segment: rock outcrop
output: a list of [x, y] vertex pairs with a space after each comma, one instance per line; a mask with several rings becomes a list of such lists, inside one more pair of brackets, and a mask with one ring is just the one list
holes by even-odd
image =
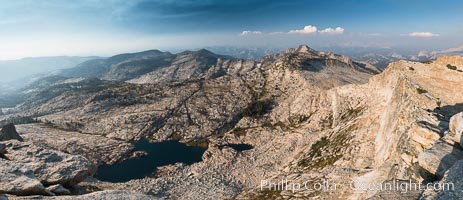
[[[458, 144], [450, 144], [443, 140], [438, 140], [433, 146], [425, 151], [419, 155], [418, 160], [421, 167], [428, 172], [437, 177], [435, 178], [441, 179], [444, 175], [447, 170], [453, 166], [456, 161], [463, 159], [463, 152], [459, 147], [458, 149]], [[428, 176], [424, 178], [429, 178]], [[431, 180], [433, 180], [431, 176]]]
[[0, 143], [0, 156], [5, 156], [3, 155], [7, 153], [6, 146], [5, 144]]
[[15, 128], [14, 124], [10, 123], [6, 125], [2, 127], [2, 128], [0, 131], [0, 141], [8, 140], [12, 140], [12, 139], [20, 141], [23, 141], [23, 139], [18, 133]]
[[76, 184], [95, 173], [96, 169], [94, 165], [88, 160], [82, 156], [76, 155], [71, 155], [51, 149], [48, 147], [40, 145], [35, 145], [29, 142], [18, 142], [11, 140], [6, 142], [8, 153], [4, 155], [10, 160], [23, 165], [30, 169], [35, 176], [44, 184], [48, 185], [59, 184], [67, 186], [71, 186]]
[[84, 134], [74, 131], [69, 131], [48, 127], [44, 125], [32, 124], [27, 124], [23, 125], [18, 125], [17, 128], [21, 133], [25, 140], [32, 143], [50, 147], [63, 152], [74, 155], [81, 155], [93, 162], [95, 165], [108, 164], [112, 164], [132, 156], [132, 152], [134, 148], [132, 144], [122, 141], [111, 139], [101, 136], [88, 134]]
[[454, 135], [453, 140], [454, 142], [459, 143], [463, 148], [463, 142], [462, 138], [463, 130], [463, 112], [461, 112], [451, 117], [449, 125], [450, 127], [449, 132], [450, 130], [450, 134]]
[[71, 193], [72, 192], [68, 189], [59, 184], [55, 184], [57, 185], [52, 185], [46, 188], [49, 191], [56, 195], [70, 195]]
[[45, 188], [42, 184], [39, 179], [37, 179], [33, 172], [24, 164], [6, 160], [4, 159], [0, 159], [0, 194], [26, 195], [34, 195], [41, 194], [43, 195], [48, 194]]

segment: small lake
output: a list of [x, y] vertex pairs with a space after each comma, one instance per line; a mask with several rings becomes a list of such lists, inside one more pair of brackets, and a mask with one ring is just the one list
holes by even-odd
[[240, 152], [253, 149], [253, 146], [248, 144], [228, 144], [219, 146], [220, 147], [226, 146], [230, 147], [235, 150], [235, 151]]
[[135, 147], [135, 151], [144, 151], [149, 154], [143, 157], [130, 159], [111, 165], [102, 165], [99, 167], [95, 177], [101, 181], [114, 182], [125, 182], [134, 179], [140, 179], [155, 173], [155, 169], [159, 166], [163, 166], [180, 162], [188, 165], [202, 161], [202, 156], [206, 149], [194, 146], [188, 146], [175, 140], [155, 143], [151, 143], [145, 138], [134, 143]]

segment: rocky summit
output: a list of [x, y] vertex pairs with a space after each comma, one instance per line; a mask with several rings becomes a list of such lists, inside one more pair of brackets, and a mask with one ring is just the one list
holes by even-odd
[[[383, 71], [367, 63], [353, 60], [346, 56], [315, 50], [305, 45], [255, 59], [241, 59], [215, 54], [207, 50], [187, 51], [175, 54], [154, 50], [91, 60], [39, 80], [17, 92], [23, 94], [23, 101], [0, 116], [0, 124], [6, 124], [0, 134], [0, 192], [7, 197], [65, 199], [320, 199], [449, 199], [461, 197], [463, 188], [463, 149], [461, 136], [463, 128], [463, 57], [447, 56], [424, 62], [404, 61], [391, 62]], [[162, 164], [143, 178], [120, 182], [105, 182], [94, 177], [100, 167], [115, 165], [145, 156], [146, 152], [137, 151], [137, 141], [143, 139], [160, 143], [170, 140], [204, 148], [201, 161], [187, 164], [181, 162]], [[428, 187], [410, 188], [419, 184], [423, 186], [443, 186], [439, 189]], [[380, 187], [406, 185], [393, 189], [385, 189]], [[158, 152], [169, 157], [173, 152]]]

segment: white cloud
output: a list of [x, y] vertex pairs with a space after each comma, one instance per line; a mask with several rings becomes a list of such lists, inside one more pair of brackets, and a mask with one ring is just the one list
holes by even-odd
[[320, 31], [318, 31], [322, 34], [343, 34], [344, 30], [344, 28], [338, 27], [334, 29], [332, 28], [327, 28]]
[[440, 36], [439, 34], [435, 34], [430, 32], [411, 32], [413, 33], [409, 33], [408, 36], [413, 37], [435, 37]]
[[317, 32], [317, 28], [316, 26], [308, 25], [309, 26], [305, 26], [302, 30], [291, 30], [287, 33], [292, 34], [310, 34], [315, 33]]
[[254, 35], [260, 35], [263, 33], [260, 31], [256, 31], [244, 30], [246, 31], [242, 31], [239, 35], [241, 36]]

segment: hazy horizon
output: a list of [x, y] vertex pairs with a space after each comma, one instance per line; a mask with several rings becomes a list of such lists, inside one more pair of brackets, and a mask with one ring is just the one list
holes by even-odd
[[288, 2], [256, 0], [246, 1], [222, 1], [212, 0], [204, 1], [136, 0], [132, 1], [112, 0], [97, 1], [93, 0], [75, 1], [66, 1], [46, 0], [40, 1], [25, 0], [3, 2], [0, 6], [0, 60], [9, 60], [27, 57], [58, 56], [108, 56], [128, 52], [134, 52], [152, 49], [168, 50], [175, 49], [188, 49], [217, 46], [288, 48], [304, 43], [314, 47], [328, 46], [388, 48], [422, 50], [439, 50], [463, 45], [463, 28], [459, 25], [463, 18], [463, 14], [458, 10], [463, 6], [463, 2], [453, 1], [417, 1], [378, 0], [359, 3], [355, 1], [296, 1]]

